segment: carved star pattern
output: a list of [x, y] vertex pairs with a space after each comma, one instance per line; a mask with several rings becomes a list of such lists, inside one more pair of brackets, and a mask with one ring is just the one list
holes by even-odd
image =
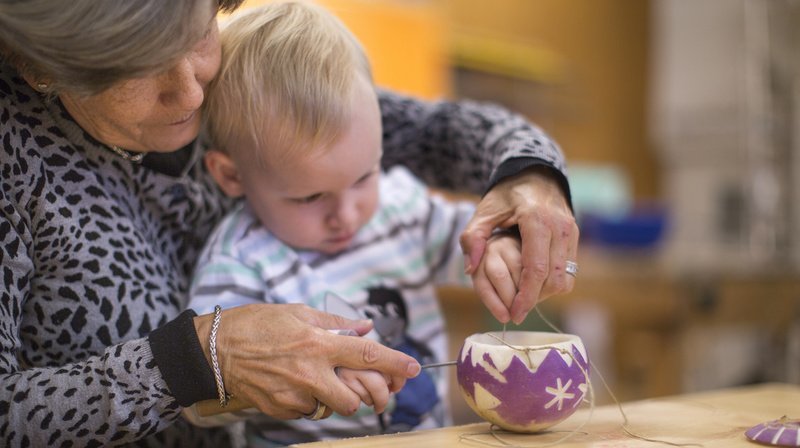
[[557, 378], [557, 382], [556, 387], [547, 387], [544, 389], [555, 397], [545, 405], [545, 409], [548, 409], [553, 406], [557, 403], [559, 412], [561, 411], [563, 406], [564, 399], [573, 399], [575, 396], [575, 394], [566, 391], [571, 387], [572, 379], [568, 380], [567, 383], [562, 386], [562, 382], [561, 378]]

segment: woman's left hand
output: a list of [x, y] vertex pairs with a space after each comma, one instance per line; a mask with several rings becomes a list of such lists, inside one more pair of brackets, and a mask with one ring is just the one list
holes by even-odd
[[567, 261], [576, 261], [579, 236], [579, 229], [562, 191], [555, 179], [547, 172], [548, 168], [541, 167], [532, 169], [504, 180], [492, 188], [479, 202], [475, 214], [461, 235], [460, 241], [467, 263], [466, 270], [471, 276], [479, 265], [489, 238], [496, 229], [518, 226], [522, 243], [522, 273], [517, 293], [510, 302], [496, 295], [480, 292], [481, 300], [494, 317], [504, 324], [510, 320], [517, 324], [521, 323], [538, 302], [554, 295], [571, 292], [575, 278], [565, 272]]

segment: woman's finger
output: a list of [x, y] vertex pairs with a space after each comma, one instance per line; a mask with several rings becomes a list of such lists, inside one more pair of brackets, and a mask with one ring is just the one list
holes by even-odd
[[362, 336], [370, 332], [373, 327], [372, 321], [367, 319], [359, 320], [353, 320], [337, 315], [329, 313], [309, 307], [299, 317], [306, 322], [319, 328], [330, 330], [354, 330], [358, 335]]
[[560, 231], [559, 238], [554, 240], [551, 246], [551, 259], [554, 260], [553, 267], [541, 295], [541, 300], [555, 295], [568, 293], [573, 289], [576, 278], [566, 272], [566, 261], [577, 262], [577, 249], [579, 238], [579, 231], [576, 224], [567, 222], [563, 224], [563, 228]]
[[417, 376], [421, 369], [417, 360], [410, 356], [374, 341], [358, 337], [331, 335], [331, 359], [335, 365], [358, 370], [375, 370], [384, 374], [390, 378], [393, 392], [399, 391], [404, 385], [407, 379]]
[[315, 406], [316, 402], [310, 395], [304, 401], [298, 397], [290, 402], [277, 402], [269, 395], [263, 394], [261, 390], [253, 387], [249, 384], [245, 384], [240, 386], [240, 392], [242, 396], [247, 396], [253, 406], [268, 415], [277, 419], [286, 420], [300, 418], [304, 414], [312, 411]]
[[491, 235], [493, 230], [497, 226], [491, 216], [485, 216], [480, 202], [474, 215], [467, 224], [460, 237], [460, 244], [464, 254], [465, 272], [468, 276], [474, 274], [482, 259], [488, 239]]
[[521, 239], [521, 254], [523, 266], [518, 287], [518, 292], [510, 312], [515, 325], [522, 323], [529, 312], [537, 303], [551, 267], [550, 259], [551, 229], [545, 224], [540, 216], [536, 215], [521, 220], [518, 225]]

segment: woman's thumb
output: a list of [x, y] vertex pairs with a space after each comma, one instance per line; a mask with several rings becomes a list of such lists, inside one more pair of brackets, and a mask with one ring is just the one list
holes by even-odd
[[465, 228], [460, 237], [460, 243], [465, 260], [465, 273], [469, 275], [473, 274], [479, 265], [482, 257], [489, 237], [493, 229], [492, 225], [489, 222], [479, 219], [476, 214], [470, 221]]

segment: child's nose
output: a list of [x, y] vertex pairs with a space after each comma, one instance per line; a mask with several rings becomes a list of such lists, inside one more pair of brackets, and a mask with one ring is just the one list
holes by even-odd
[[354, 230], [358, 219], [358, 206], [356, 201], [347, 199], [343, 199], [338, 202], [333, 214], [331, 222], [338, 228], [343, 228], [349, 230]]

